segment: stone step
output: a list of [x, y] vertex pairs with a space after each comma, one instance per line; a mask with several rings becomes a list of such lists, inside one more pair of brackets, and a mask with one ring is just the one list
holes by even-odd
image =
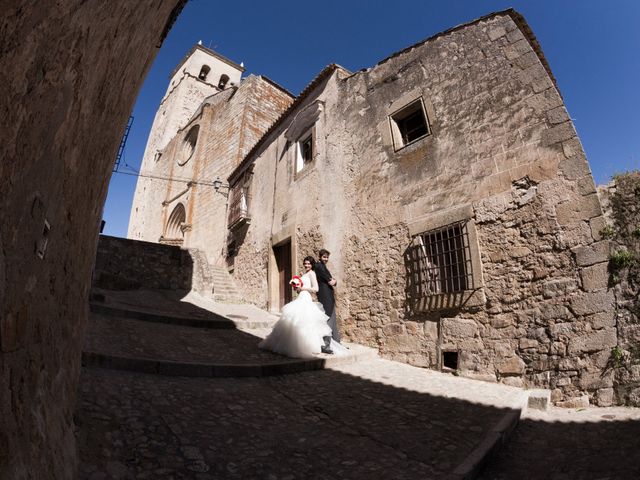
[[215, 302], [226, 303], [238, 304], [243, 303], [242, 299], [241, 297], [237, 295], [233, 295], [223, 294], [214, 293], [212, 297]]
[[177, 325], [200, 328], [213, 329], [236, 329], [236, 323], [228, 318], [209, 312], [205, 318], [198, 318], [154, 313], [144, 310], [132, 308], [124, 308], [94, 303], [90, 303], [90, 308], [91, 312], [98, 314], [127, 318], [149, 322]]
[[259, 349], [258, 344], [261, 338], [246, 331], [205, 329], [173, 324], [157, 324], [150, 328], [147, 321], [94, 313], [91, 316], [82, 358], [83, 366], [125, 370], [166, 375], [197, 377], [257, 377], [288, 374], [321, 369], [331, 366], [348, 364], [373, 357], [377, 354], [375, 350], [356, 345], [352, 346], [352, 353], [343, 357], [320, 354], [313, 359], [294, 359]]
[[215, 286], [212, 290], [216, 293], [238, 293], [237, 289], [233, 287], [229, 286]]

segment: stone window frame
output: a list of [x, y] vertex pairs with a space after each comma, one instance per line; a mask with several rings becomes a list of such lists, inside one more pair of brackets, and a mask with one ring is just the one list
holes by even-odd
[[[294, 179], [297, 180], [305, 175], [314, 166], [317, 155], [317, 142], [316, 125], [314, 124], [303, 132], [294, 143], [293, 167], [294, 175]], [[311, 140], [311, 159], [305, 162], [302, 156], [302, 144], [308, 140]]]
[[[408, 224], [410, 235], [413, 241], [406, 252], [405, 262], [408, 268], [407, 289], [407, 305], [411, 313], [419, 313], [453, 309], [478, 307], [483, 306], [486, 302], [480, 250], [472, 206], [468, 204], [463, 206], [453, 208], [416, 219]], [[465, 247], [470, 258], [464, 259], [470, 263], [471, 287], [457, 292], [441, 292], [429, 295], [422, 295], [413, 288], [409, 264], [416, 259], [411, 257], [418, 247], [423, 234], [438, 231], [455, 224], [464, 224], [466, 231]]]
[[[395, 151], [398, 151], [423, 139], [431, 135], [432, 131], [430, 126], [430, 122], [422, 95], [414, 100], [409, 102], [388, 115], [390, 129]], [[404, 138], [405, 134], [402, 129], [401, 122], [416, 112], [421, 112], [424, 122], [427, 132], [407, 142]]]
[[[429, 98], [429, 94], [421, 88], [415, 88], [406, 92], [388, 104], [385, 110], [385, 116], [381, 118], [377, 125], [377, 129], [381, 136], [383, 144], [389, 147], [396, 153], [400, 155], [406, 150], [411, 151], [415, 148], [423, 148], [430, 144], [436, 132], [436, 118], [435, 109]], [[414, 140], [405, 144], [396, 140], [399, 133], [397, 129], [394, 136], [393, 117], [416, 101], [420, 101], [427, 124], [428, 130], [428, 134]]]

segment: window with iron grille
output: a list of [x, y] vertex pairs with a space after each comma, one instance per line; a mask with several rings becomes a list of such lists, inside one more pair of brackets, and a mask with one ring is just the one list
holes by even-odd
[[474, 288], [474, 284], [467, 222], [460, 222], [420, 234], [414, 247], [413, 262], [414, 285], [419, 296], [428, 296], [463, 292]]

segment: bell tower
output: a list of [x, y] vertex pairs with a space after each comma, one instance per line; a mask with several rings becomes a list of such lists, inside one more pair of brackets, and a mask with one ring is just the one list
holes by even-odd
[[[171, 74], [169, 84], [156, 113], [149, 135], [140, 169], [141, 173], [153, 173], [155, 165], [162, 155], [164, 149], [177, 132], [185, 126], [206, 98], [216, 93], [240, 83], [244, 67], [203, 46], [199, 41], [180, 62]], [[145, 210], [147, 187], [152, 188], [147, 179], [139, 177], [137, 182], [128, 230], [128, 238], [157, 242], [158, 237], [145, 234], [150, 230], [144, 225], [148, 220]]]

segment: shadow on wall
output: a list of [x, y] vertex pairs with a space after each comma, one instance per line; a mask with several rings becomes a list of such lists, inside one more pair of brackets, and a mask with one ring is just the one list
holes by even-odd
[[189, 251], [176, 246], [153, 243], [101, 235], [99, 239], [93, 276], [93, 287], [101, 288], [109, 290], [123, 290], [154, 289], [179, 291], [186, 293], [192, 289], [194, 270], [194, 263]]

